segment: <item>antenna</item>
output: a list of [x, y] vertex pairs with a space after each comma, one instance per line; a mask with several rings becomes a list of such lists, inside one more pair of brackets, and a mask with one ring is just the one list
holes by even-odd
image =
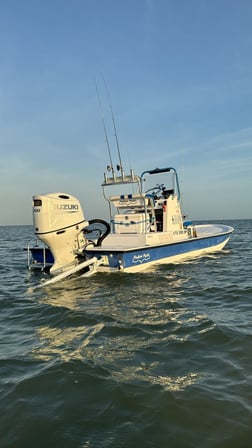
[[108, 136], [105, 123], [104, 115], [103, 111], [102, 104], [96, 79], [95, 80], [96, 92], [97, 94], [100, 110], [103, 126], [103, 128], [105, 136], [107, 146], [110, 162], [110, 166], [106, 167], [109, 172], [111, 169], [114, 176], [114, 169], [112, 160], [111, 151], [109, 143]]
[[119, 165], [117, 165], [117, 169], [121, 171], [122, 177], [124, 176], [123, 168], [122, 163], [120, 150], [117, 132], [114, 116], [111, 99], [108, 87], [106, 82], [102, 74], [100, 72], [100, 75], [104, 83], [105, 87], [108, 97], [111, 113], [114, 131], [116, 142], [117, 149], [118, 153], [119, 161]]

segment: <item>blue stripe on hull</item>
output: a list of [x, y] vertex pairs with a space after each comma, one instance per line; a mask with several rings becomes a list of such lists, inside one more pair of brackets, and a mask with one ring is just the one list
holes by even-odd
[[[167, 258], [191, 253], [192, 252], [211, 248], [223, 243], [229, 238], [228, 234], [214, 236], [201, 238], [191, 239], [182, 242], [170, 243], [166, 245], [150, 247], [150, 246], [135, 250], [115, 251], [111, 250], [99, 251], [99, 256], [106, 255], [108, 258], [109, 266], [112, 268], [118, 268], [121, 266], [125, 269], [144, 264], [159, 262]], [[91, 250], [87, 251], [89, 256], [97, 256], [97, 252]]]
[[123, 262], [124, 268], [130, 267], [135, 265], [139, 263], [143, 264], [144, 263], [159, 261], [166, 258], [186, 254], [194, 251], [207, 249], [208, 248], [214, 247], [224, 242], [228, 238], [226, 234], [221, 236], [217, 236], [194, 240], [190, 240], [183, 242], [171, 244], [164, 246], [146, 249], [139, 251], [134, 252], [134, 255], [131, 253], [124, 254], [123, 258]]

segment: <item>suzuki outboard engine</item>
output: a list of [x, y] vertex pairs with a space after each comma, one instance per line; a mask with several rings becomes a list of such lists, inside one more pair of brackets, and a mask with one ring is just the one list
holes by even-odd
[[86, 240], [82, 230], [90, 224], [85, 220], [80, 203], [75, 197], [64, 193], [51, 193], [43, 195], [33, 196], [33, 222], [35, 233], [41, 241], [42, 241], [48, 246], [54, 257], [54, 263], [49, 272], [55, 274], [68, 269], [76, 263], [77, 254], [82, 252], [86, 244]]

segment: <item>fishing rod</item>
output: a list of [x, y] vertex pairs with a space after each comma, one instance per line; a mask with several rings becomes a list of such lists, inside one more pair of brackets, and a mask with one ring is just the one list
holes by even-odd
[[111, 114], [113, 124], [114, 132], [115, 137], [116, 141], [117, 150], [119, 159], [119, 165], [117, 165], [117, 169], [121, 171], [121, 173], [123, 178], [124, 174], [122, 163], [120, 150], [118, 137], [117, 132], [114, 115], [112, 105], [110, 93], [105, 79], [101, 73], [100, 74], [100, 75], [104, 83], [104, 84], [107, 94], [108, 97]]
[[110, 167], [107, 167], [107, 168], [110, 172], [110, 168], [114, 176], [114, 170], [113, 163], [112, 159], [110, 146], [107, 132], [106, 128], [105, 121], [102, 104], [97, 83], [95, 78], [96, 94], [97, 92], [97, 94], [100, 110], [103, 126], [103, 128], [105, 136], [107, 146], [110, 162]]

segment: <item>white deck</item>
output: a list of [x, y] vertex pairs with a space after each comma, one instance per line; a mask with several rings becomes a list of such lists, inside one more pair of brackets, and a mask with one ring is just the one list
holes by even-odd
[[187, 231], [182, 230], [181, 232], [163, 232], [157, 233], [151, 232], [144, 234], [111, 234], [107, 236], [103, 242], [101, 247], [92, 248], [92, 250], [98, 251], [107, 250], [118, 250], [137, 249], [142, 247], [146, 247], [166, 244], [189, 239]]
[[208, 236], [221, 234], [233, 231], [233, 228], [229, 226], [221, 224], [199, 224], [201, 225], [196, 225], [194, 226], [196, 230], [198, 238], [199, 237], [208, 237]]

